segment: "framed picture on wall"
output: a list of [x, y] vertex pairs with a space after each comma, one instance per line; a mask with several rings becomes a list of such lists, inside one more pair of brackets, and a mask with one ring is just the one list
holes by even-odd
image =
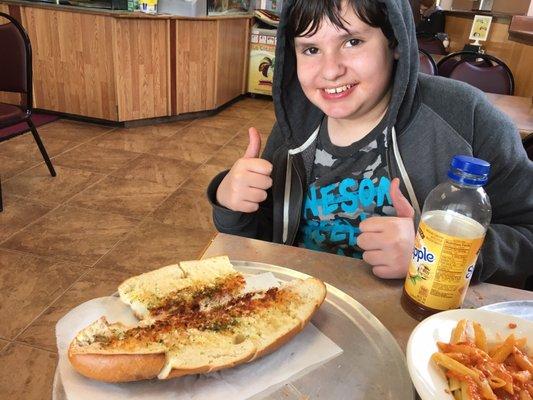
[[487, 40], [492, 20], [492, 16], [479, 15], [475, 15], [472, 26], [470, 34], [469, 39], [477, 42], [481, 41], [485, 41]]

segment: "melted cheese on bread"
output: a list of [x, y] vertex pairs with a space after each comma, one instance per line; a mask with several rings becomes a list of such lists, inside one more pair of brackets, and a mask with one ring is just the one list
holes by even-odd
[[185, 261], [178, 264], [171, 265], [130, 278], [121, 284], [118, 289], [121, 300], [130, 306], [136, 316], [140, 319], [148, 318], [151, 310], [162, 306], [169, 297], [175, 298], [179, 296], [184, 297], [190, 296], [192, 291], [205, 287], [206, 283], [213, 282], [218, 279], [237, 273], [230, 262], [227, 256], [221, 256], [198, 261]]

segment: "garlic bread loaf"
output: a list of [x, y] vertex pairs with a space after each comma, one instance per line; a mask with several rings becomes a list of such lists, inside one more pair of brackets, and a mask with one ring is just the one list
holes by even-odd
[[233, 268], [227, 257], [218, 257], [206, 260], [183, 262], [131, 278], [120, 285], [119, 292], [121, 300], [129, 305], [140, 320], [136, 326], [129, 327], [119, 323], [110, 323], [103, 317], [78, 333], [69, 347], [69, 359], [74, 368], [80, 373], [90, 378], [108, 382], [123, 382], [155, 378], [164, 379], [191, 374], [211, 372], [253, 360], [275, 350], [303, 329], [325, 298], [326, 292], [325, 285], [317, 279], [296, 280], [261, 291], [245, 292], [245, 277]]

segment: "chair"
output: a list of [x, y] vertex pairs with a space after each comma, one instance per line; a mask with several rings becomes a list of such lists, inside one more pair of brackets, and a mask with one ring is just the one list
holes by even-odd
[[418, 48], [423, 50], [431, 54], [437, 54], [444, 55], [448, 54], [441, 40], [434, 35], [429, 34], [425, 33], [418, 33], [417, 36]]
[[447, 56], [442, 58], [437, 64], [438, 68], [438, 76], [448, 77], [457, 64], [463, 60], [465, 60], [470, 63], [477, 66], [484, 66], [489, 67], [493, 65], [491, 61], [489, 60], [478, 58], [479, 53], [475, 52], [468, 51], [462, 50], [464, 51], [452, 53]]
[[430, 54], [425, 51], [421, 49], [419, 49], [419, 71], [430, 75], [437, 75], [438, 69], [437, 70], [437, 65]]
[[470, 84], [485, 92], [509, 95], [514, 95], [514, 78], [512, 73], [508, 67], [504, 62], [493, 56], [472, 52], [462, 51], [450, 54], [439, 61], [438, 66], [439, 75], [462, 81]]
[[[56, 173], [36, 128], [31, 119], [33, 103], [32, 90], [32, 58], [31, 45], [28, 35], [19, 22], [10, 15], [0, 12], [0, 17], [8, 20], [9, 22], [0, 26], [0, 51], [2, 55], [0, 63], [0, 91], [21, 93], [21, 105], [13, 105], [0, 102], [0, 128], [5, 128], [23, 122], [27, 124], [46, 164], [51, 175], [55, 177]], [[23, 131], [17, 133], [0, 135], [0, 143], [27, 132]], [[0, 180], [0, 211], [3, 210], [1, 186]]]

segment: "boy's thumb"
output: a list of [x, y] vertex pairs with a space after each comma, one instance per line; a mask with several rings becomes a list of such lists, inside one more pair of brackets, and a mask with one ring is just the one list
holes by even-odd
[[400, 180], [395, 177], [391, 183], [390, 192], [392, 204], [396, 211], [397, 217], [412, 218], [414, 217], [414, 210], [409, 201], [405, 198], [400, 189]]
[[258, 158], [260, 154], [261, 144], [261, 138], [259, 133], [256, 128], [250, 127], [248, 132], [249, 134], [249, 143], [243, 158]]

